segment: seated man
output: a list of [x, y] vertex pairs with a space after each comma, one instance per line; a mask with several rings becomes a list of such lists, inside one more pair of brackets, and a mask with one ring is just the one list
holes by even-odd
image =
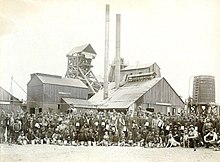
[[194, 148], [194, 151], [196, 151], [198, 136], [198, 131], [196, 130], [195, 129], [193, 125], [190, 125], [188, 135], [189, 145]]
[[217, 141], [218, 135], [217, 137], [216, 131], [215, 133], [213, 129], [211, 129], [209, 133], [208, 133], [204, 136], [204, 140], [206, 148], [209, 148], [209, 146], [214, 146], [214, 151], [220, 150], [217, 148], [218, 141], [217, 143]]
[[25, 137], [23, 130], [20, 135], [18, 137], [17, 142], [19, 145], [23, 145], [27, 144], [28, 140], [29, 141], [26, 136]]

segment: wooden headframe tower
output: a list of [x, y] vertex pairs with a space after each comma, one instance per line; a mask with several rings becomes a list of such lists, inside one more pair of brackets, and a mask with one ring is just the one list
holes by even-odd
[[65, 77], [70, 78], [80, 79], [82, 81], [89, 87], [89, 98], [96, 93], [102, 88], [102, 86], [97, 79], [91, 69], [93, 67], [91, 63], [92, 59], [93, 59], [96, 57], [96, 53], [90, 44], [86, 44], [86, 45], [79, 46], [74, 48], [67, 54], [68, 62], [67, 67], [67, 71]]

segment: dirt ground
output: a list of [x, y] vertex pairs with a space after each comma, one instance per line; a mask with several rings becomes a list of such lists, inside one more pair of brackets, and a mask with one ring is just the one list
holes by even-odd
[[0, 162], [13, 162], [17, 161], [38, 162], [48, 161], [59, 162], [73, 161], [88, 162], [123, 162], [144, 161], [151, 162], [178, 162], [176, 161], [183, 162], [220, 162], [220, 151], [213, 151], [213, 149], [198, 148], [197, 151], [193, 151], [193, 149], [189, 148], [154, 148], [132, 147], [121, 147], [113, 146], [109, 147], [97, 146], [68, 146], [46, 145], [14, 145], [10, 146], [5, 144], [0, 144]]

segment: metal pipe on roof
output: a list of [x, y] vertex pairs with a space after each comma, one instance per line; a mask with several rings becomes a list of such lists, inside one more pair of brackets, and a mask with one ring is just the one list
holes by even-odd
[[120, 84], [120, 34], [121, 20], [121, 16], [120, 14], [116, 14], [116, 54], [115, 69], [115, 88], [118, 89]]
[[106, 4], [106, 8], [105, 21], [105, 48], [104, 63], [104, 90], [103, 99], [107, 99], [108, 97], [108, 66], [109, 62], [108, 64], [109, 60], [109, 27], [110, 17], [109, 19], [110, 8], [109, 4]]

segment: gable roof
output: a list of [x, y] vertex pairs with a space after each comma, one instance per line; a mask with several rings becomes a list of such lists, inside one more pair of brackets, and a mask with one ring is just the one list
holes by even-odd
[[82, 52], [84, 52], [91, 53], [96, 55], [96, 53], [92, 46], [90, 44], [86, 44], [84, 45], [78, 46], [74, 48], [70, 51], [68, 55], [71, 54]]
[[60, 76], [47, 74], [38, 73], [32, 74], [31, 74], [33, 78], [34, 75], [39, 78], [40, 81], [44, 84], [51, 84], [55, 85], [68, 86], [73, 87], [88, 88], [82, 81], [78, 79], [68, 78], [64, 78]]
[[[118, 109], [122, 109], [130, 107], [133, 103], [137, 101], [139, 98], [145, 94], [151, 89], [158, 83], [162, 80], [165, 80], [172, 89], [173, 89], [170, 85], [166, 80], [165, 78], [154, 78], [154, 79], [136, 82], [128, 82], [118, 89], [115, 89], [114, 83], [110, 83], [109, 86], [109, 98], [105, 100], [102, 100], [103, 96], [103, 90], [102, 90], [96, 94], [91, 98], [88, 100], [94, 104], [99, 105], [98, 107], [101, 109], [111, 109], [113, 108]], [[178, 96], [176, 92], [174, 91], [175, 94], [179, 97], [182, 102], [183, 103], [182, 99]]]
[[20, 102], [20, 100], [14, 96], [2, 87], [0, 85], [0, 103], [9, 102]]
[[105, 100], [100, 102], [103, 96], [103, 90], [102, 90], [93, 96], [89, 101], [90, 101], [95, 104], [100, 105], [99, 107], [101, 108], [105, 108], [105, 109], [114, 107], [115, 108], [127, 108], [137, 100], [144, 94], [160, 81], [160, 80], [164, 78], [155, 78], [147, 81], [135, 82], [129, 82], [127, 83], [123, 86], [116, 90], [114, 87], [114, 83], [111, 83], [111, 85], [109, 85], [109, 98]]

